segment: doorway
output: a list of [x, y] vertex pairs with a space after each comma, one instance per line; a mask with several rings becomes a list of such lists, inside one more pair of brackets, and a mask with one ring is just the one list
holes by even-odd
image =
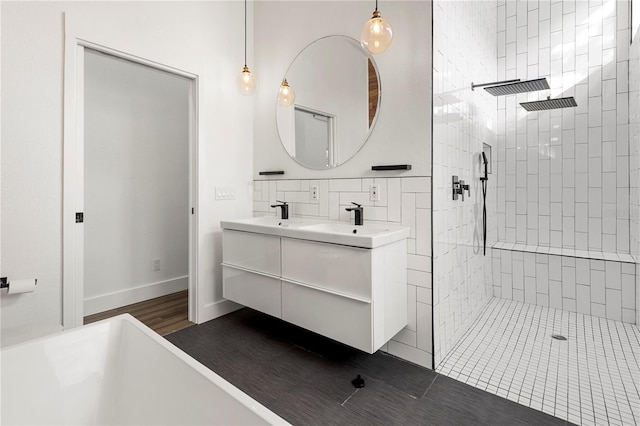
[[64, 327], [82, 326], [84, 317], [110, 311], [116, 312], [134, 304], [150, 300], [161, 300], [168, 295], [189, 293], [185, 318], [195, 322], [196, 314], [195, 274], [196, 210], [196, 106], [197, 80], [194, 76], [142, 59], [83, 42], [77, 46], [75, 58], [75, 138], [69, 138], [69, 149], [65, 149], [65, 207], [74, 203], [75, 222], [64, 227]]
[[335, 122], [336, 118], [334, 115], [298, 105], [294, 105], [294, 111], [295, 133], [295, 156], [297, 160], [311, 168], [321, 170], [329, 168], [335, 165], [334, 157], [335, 155]]
[[84, 317], [98, 313], [188, 290], [189, 219], [189, 79], [90, 49], [85, 49], [84, 60]]

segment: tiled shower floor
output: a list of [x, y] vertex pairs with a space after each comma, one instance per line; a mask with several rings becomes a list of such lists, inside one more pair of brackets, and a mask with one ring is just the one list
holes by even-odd
[[[513, 301], [493, 298], [479, 317], [437, 368], [438, 372], [473, 386], [576, 424], [591, 425], [629, 425], [640, 424], [640, 331], [638, 326], [591, 316]], [[559, 334], [566, 337], [567, 341], [555, 340], [550, 336]]]

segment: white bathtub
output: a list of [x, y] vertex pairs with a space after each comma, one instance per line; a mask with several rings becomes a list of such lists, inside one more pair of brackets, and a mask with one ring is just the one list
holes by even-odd
[[1, 351], [1, 392], [0, 419], [2, 424], [110, 424], [158, 424], [167, 425], [190, 424], [261, 424], [287, 424], [284, 420], [155, 333], [131, 316], [126, 314], [111, 319], [6, 348]]

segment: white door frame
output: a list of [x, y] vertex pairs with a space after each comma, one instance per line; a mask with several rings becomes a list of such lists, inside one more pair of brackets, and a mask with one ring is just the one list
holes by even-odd
[[70, 328], [83, 325], [84, 301], [84, 238], [83, 225], [76, 222], [76, 212], [84, 212], [84, 50], [87, 48], [186, 78], [189, 82], [189, 200], [191, 210], [189, 217], [189, 320], [197, 323], [198, 295], [197, 275], [198, 251], [198, 223], [197, 219], [198, 201], [198, 76], [185, 71], [72, 36], [67, 33], [65, 39], [64, 79], [63, 206], [63, 262], [62, 266], [63, 288], [63, 328]]

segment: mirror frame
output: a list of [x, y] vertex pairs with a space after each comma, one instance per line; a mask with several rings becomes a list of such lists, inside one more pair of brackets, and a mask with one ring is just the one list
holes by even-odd
[[[362, 53], [368, 60], [375, 72], [378, 87], [377, 89], [378, 93], [375, 114], [369, 125], [369, 129], [357, 149], [350, 156], [340, 163], [324, 168], [314, 168], [300, 161], [293, 155], [289, 151], [285, 146], [278, 122], [278, 108], [282, 107], [278, 104], [278, 96], [276, 96], [276, 109], [275, 111], [276, 125], [280, 145], [290, 158], [303, 167], [310, 170], [331, 170], [345, 164], [357, 155], [367, 143], [377, 123], [380, 112], [382, 97], [382, 84], [379, 70], [373, 56], [361, 46], [359, 41], [349, 36], [336, 34], [321, 37], [309, 43], [297, 53], [287, 68], [285, 73], [281, 80], [286, 79], [292, 67], [298, 58], [309, 48], [315, 44], [324, 40], [332, 38], [339, 38], [354, 44], [354, 46], [360, 46]], [[291, 107], [295, 107], [295, 102]], [[366, 119], [371, 119], [368, 115]], [[295, 94], [295, 87], [293, 87], [294, 92]]]

